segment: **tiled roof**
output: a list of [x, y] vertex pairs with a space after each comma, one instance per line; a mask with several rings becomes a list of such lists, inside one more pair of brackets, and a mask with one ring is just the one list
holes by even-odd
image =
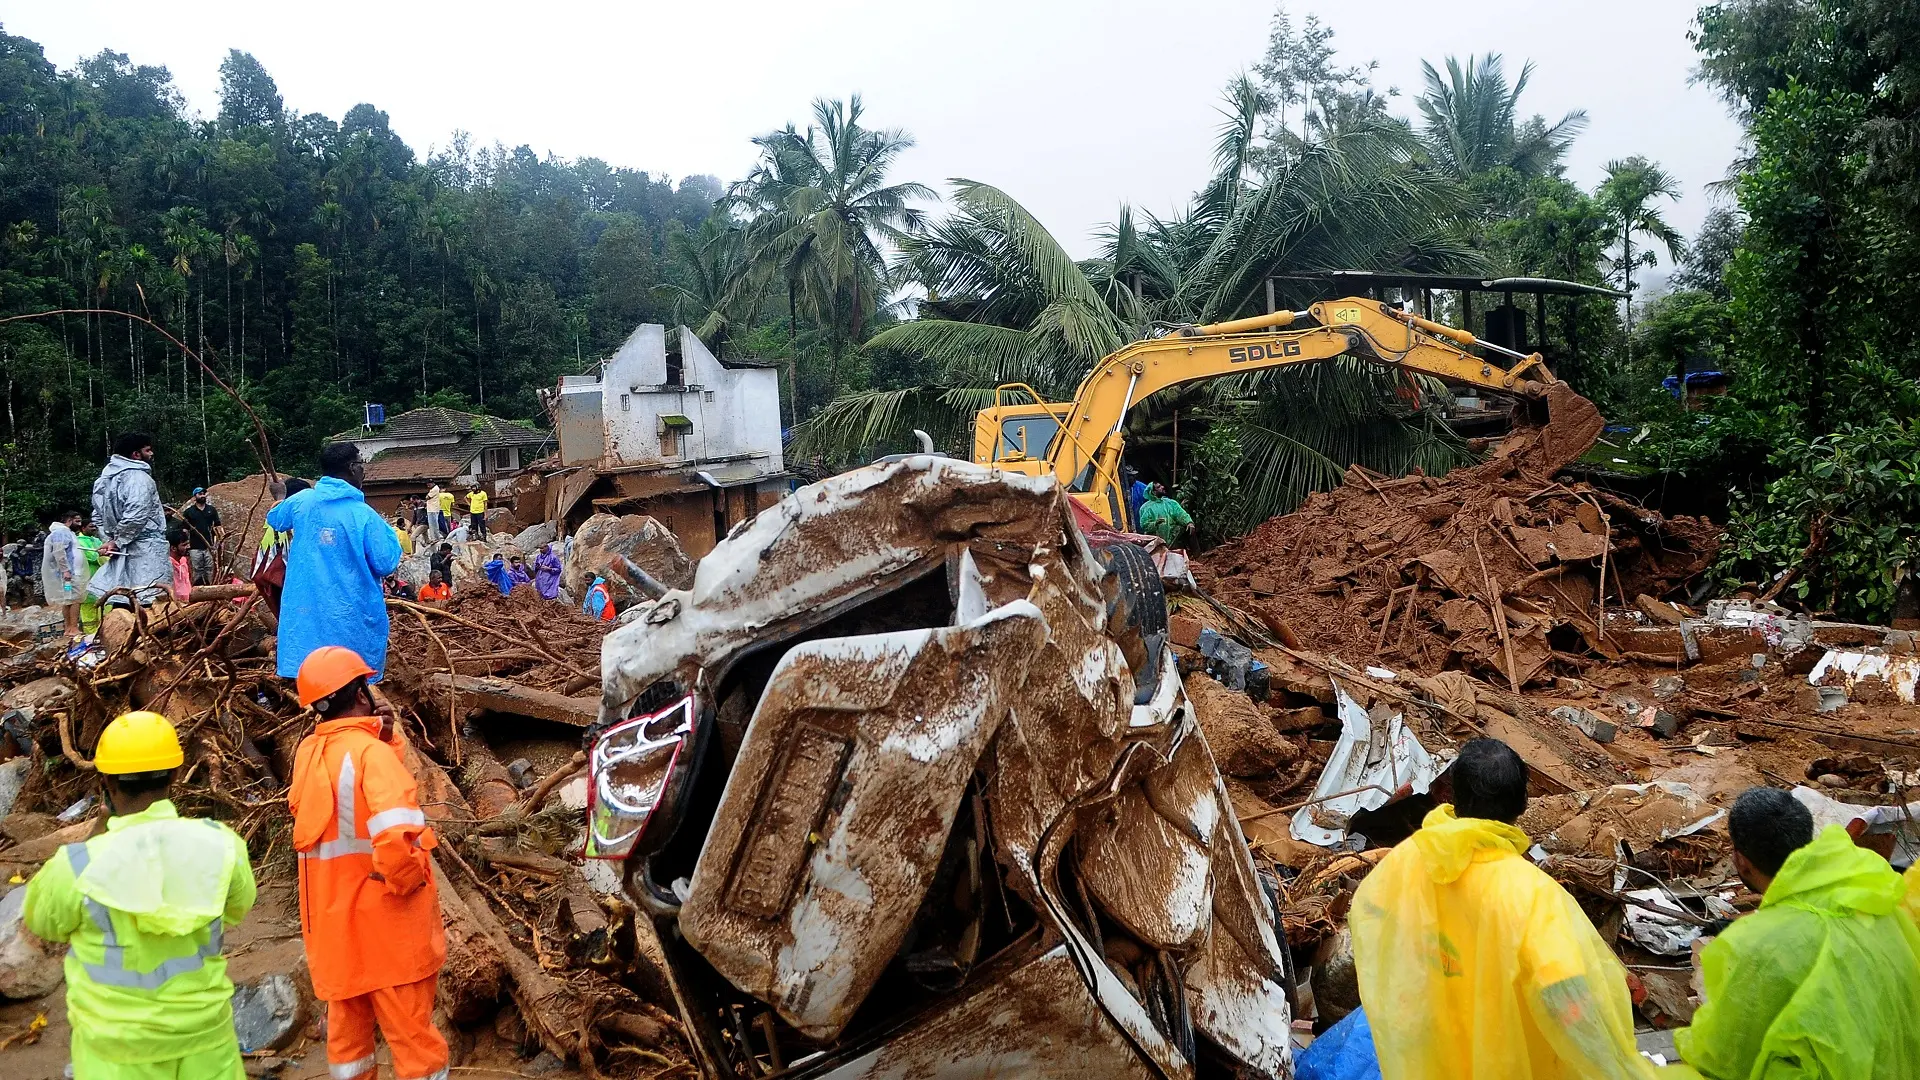
[[468, 449], [508, 446], [536, 445], [552, 440], [552, 433], [495, 417], [439, 407], [412, 410], [394, 416], [374, 432], [358, 427], [335, 435], [328, 441], [358, 441], [374, 438], [436, 438], [463, 435], [461, 446]]
[[366, 466], [364, 480], [369, 483], [392, 482], [415, 480], [430, 481], [450, 480], [461, 473], [477, 454], [476, 449], [470, 445], [432, 446], [391, 449], [380, 452]]

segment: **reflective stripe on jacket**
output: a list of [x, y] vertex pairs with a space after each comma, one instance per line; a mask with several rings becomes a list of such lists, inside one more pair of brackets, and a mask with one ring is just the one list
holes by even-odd
[[109, 819], [107, 833], [60, 850], [29, 883], [23, 915], [26, 928], [42, 938], [71, 945], [64, 962], [69, 1018], [95, 1055], [129, 1065], [165, 1061], [218, 1049], [235, 1038], [230, 1002], [233, 990], [221, 950], [224, 925], [238, 924], [255, 901], [256, 889], [243, 840], [224, 825], [209, 820], [178, 817], [171, 803], [163, 799], [140, 813]]
[[350, 717], [320, 723], [297, 750], [289, 802], [295, 818], [293, 844], [299, 856], [302, 927], [316, 997], [330, 1002], [417, 981], [438, 972], [446, 956], [444, 931], [428, 853], [437, 841], [417, 802], [415, 782], [392, 745], [379, 740], [379, 717]]

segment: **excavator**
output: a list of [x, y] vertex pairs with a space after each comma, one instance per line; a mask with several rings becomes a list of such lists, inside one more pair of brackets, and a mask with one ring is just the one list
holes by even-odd
[[[1069, 402], [1050, 402], [1024, 383], [1007, 384], [996, 389], [995, 404], [976, 413], [972, 459], [976, 464], [1029, 475], [1055, 476], [1081, 508], [1115, 530], [1133, 531], [1122, 473], [1127, 410], [1158, 391], [1181, 384], [1323, 361], [1347, 354], [1408, 372], [1515, 396], [1534, 406], [1516, 411], [1520, 422], [1543, 426], [1554, 423], [1598, 431], [1602, 420], [1594, 407], [1555, 379], [1539, 353], [1524, 354], [1376, 300], [1350, 297], [1316, 303], [1303, 311], [1283, 311], [1231, 321], [1178, 328], [1168, 334], [1133, 342], [1095, 363]], [[1491, 356], [1485, 358], [1468, 351], [1476, 345]], [[1289, 330], [1309, 318], [1318, 325]]]

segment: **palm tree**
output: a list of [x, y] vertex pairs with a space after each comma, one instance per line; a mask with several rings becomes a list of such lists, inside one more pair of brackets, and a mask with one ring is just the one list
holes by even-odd
[[790, 337], [803, 305], [809, 318], [827, 331], [832, 352], [831, 382], [837, 384], [839, 360], [848, 344], [857, 344], [888, 283], [884, 245], [898, 245], [923, 224], [923, 214], [911, 205], [913, 200], [934, 198], [932, 191], [919, 183], [887, 184], [888, 173], [901, 153], [915, 144], [909, 134], [897, 129], [869, 129], [862, 124], [863, 104], [856, 94], [846, 102], [815, 100], [813, 121], [803, 134], [791, 126], [754, 140], [761, 149], [760, 164], [730, 191], [728, 203], [750, 215], [746, 239], [754, 269], [740, 287], [754, 293], [777, 280], [788, 292]]
[[1674, 263], [1682, 258], [1685, 246], [1681, 233], [1665, 221], [1659, 210], [1650, 204], [1659, 198], [1679, 199], [1679, 183], [1655, 163], [1638, 155], [1609, 162], [1606, 168], [1607, 176], [1596, 191], [1596, 198], [1611, 222], [1613, 241], [1621, 246], [1621, 256], [1614, 264], [1622, 274], [1622, 287], [1628, 294], [1626, 327], [1629, 343], [1632, 335], [1632, 295], [1635, 285], [1632, 274], [1637, 266], [1656, 266], [1658, 259], [1650, 247], [1636, 254], [1633, 243], [1637, 234], [1663, 245]]
[[712, 212], [695, 231], [669, 231], [665, 244], [668, 256], [680, 270], [682, 283], [664, 283], [654, 286], [653, 291], [672, 300], [675, 323], [691, 325], [698, 336], [719, 350], [731, 329], [730, 311], [738, 304], [738, 285], [747, 272], [743, 230], [725, 215]]
[[1551, 126], [1539, 117], [1520, 122], [1517, 102], [1527, 85], [1534, 67], [1529, 61], [1511, 85], [1506, 81], [1501, 54], [1489, 53], [1477, 62], [1470, 56], [1464, 65], [1455, 57], [1447, 57], [1445, 78], [1429, 63], [1423, 62], [1426, 89], [1416, 101], [1425, 121], [1423, 135], [1434, 161], [1465, 182], [1498, 167], [1508, 167], [1526, 178], [1555, 174], [1572, 141], [1588, 125], [1585, 110], [1572, 110]]

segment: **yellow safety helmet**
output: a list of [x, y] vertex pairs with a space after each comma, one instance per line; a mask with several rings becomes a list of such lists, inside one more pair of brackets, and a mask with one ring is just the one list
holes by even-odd
[[165, 716], [155, 712], [142, 710], [124, 713], [107, 725], [98, 742], [94, 760], [97, 769], [101, 774], [120, 775], [153, 772], [177, 768], [183, 764], [184, 757], [175, 728]]

